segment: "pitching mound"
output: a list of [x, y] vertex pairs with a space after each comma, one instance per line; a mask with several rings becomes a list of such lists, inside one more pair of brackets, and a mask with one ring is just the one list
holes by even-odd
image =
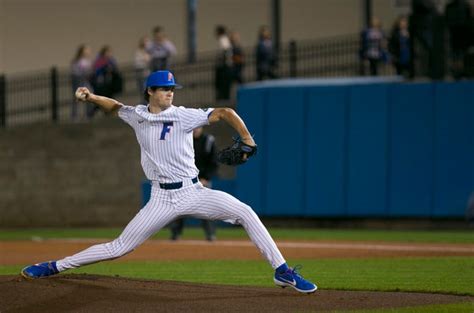
[[57, 277], [35, 280], [27, 280], [18, 276], [0, 276], [0, 312], [131, 312], [239, 312], [309, 312], [342, 309], [388, 308], [434, 304], [442, 304], [466, 301], [474, 301], [473, 297], [432, 294], [385, 292], [332, 291], [322, 290], [310, 295], [304, 295], [288, 289], [208, 285], [170, 281], [155, 281], [91, 275], [62, 275]]

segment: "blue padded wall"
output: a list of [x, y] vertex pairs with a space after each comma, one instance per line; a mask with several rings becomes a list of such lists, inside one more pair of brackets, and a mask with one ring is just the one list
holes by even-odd
[[347, 88], [338, 86], [315, 87], [308, 90], [307, 119], [306, 141], [302, 147], [307, 155], [306, 162], [306, 183], [297, 187], [305, 189], [306, 215], [331, 216], [345, 215], [344, 183], [345, 179], [345, 161], [344, 157], [346, 145], [346, 117], [348, 92]]
[[354, 216], [383, 216], [388, 213], [387, 198], [387, 166], [388, 144], [387, 138], [388, 128], [388, 108], [387, 85], [375, 85], [355, 86], [351, 88], [350, 104], [348, 126], [348, 173], [347, 201], [348, 211]]
[[267, 100], [267, 104], [265, 138], [265, 151], [272, 151], [264, 163], [266, 176], [264, 199], [267, 208], [271, 208], [272, 214], [281, 215], [303, 215], [304, 210], [303, 199], [303, 188], [304, 176], [303, 151], [305, 144], [304, 136], [305, 134], [304, 111], [304, 88], [278, 88], [270, 91]]
[[433, 216], [457, 216], [465, 210], [468, 197], [473, 190], [474, 174], [474, 91], [472, 84], [463, 83], [435, 84], [435, 129], [436, 139], [434, 145], [434, 170], [435, 174], [434, 181], [434, 201]]
[[433, 147], [434, 133], [433, 84], [398, 84], [391, 86], [389, 93], [390, 105], [389, 164], [388, 168], [389, 174], [389, 214], [393, 216], [427, 216], [431, 214], [433, 181]]
[[373, 217], [463, 217], [469, 193], [474, 192], [474, 82], [450, 83], [402, 83], [385, 78], [380, 80], [369, 79], [311, 80], [283, 80], [250, 85], [239, 90], [238, 110], [259, 144], [258, 156], [238, 169], [235, 190], [239, 199], [251, 205], [258, 213], [268, 216], [317, 216], [340, 217], [346, 216]]

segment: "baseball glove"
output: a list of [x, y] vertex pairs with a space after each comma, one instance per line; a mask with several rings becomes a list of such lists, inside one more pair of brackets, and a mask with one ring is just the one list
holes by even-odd
[[[257, 146], [251, 146], [246, 144], [242, 142], [240, 138], [233, 138], [234, 142], [232, 145], [218, 152], [217, 157], [219, 162], [224, 164], [233, 166], [242, 164], [246, 162], [248, 158], [256, 154], [257, 152]], [[248, 157], [244, 160], [244, 154]]]

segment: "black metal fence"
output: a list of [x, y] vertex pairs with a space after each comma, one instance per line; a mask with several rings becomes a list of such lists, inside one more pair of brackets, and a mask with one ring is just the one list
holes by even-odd
[[[69, 68], [53, 68], [48, 70], [0, 76], [0, 128], [43, 121], [51, 121], [57, 123], [71, 122], [71, 111], [74, 98]], [[283, 45], [279, 53], [277, 72], [279, 77], [347, 77], [360, 75], [360, 64], [358, 56], [359, 42], [359, 35], [348, 35], [328, 39], [293, 42]], [[184, 57], [175, 58], [172, 68], [178, 80], [185, 88], [175, 95], [175, 102], [180, 105], [189, 106], [214, 106], [216, 102], [214, 86], [215, 52], [200, 53], [195, 63], [187, 63]], [[119, 66], [123, 79], [123, 93], [117, 97], [121, 102], [134, 104], [141, 101], [141, 93], [137, 87], [135, 71], [132, 64], [123, 64]], [[250, 82], [256, 80], [255, 57], [254, 47], [245, 49], [245, 66], [243, 72], [244, 82]], [[388, 64], [381, 64], [380, 75], [394, 75], [394, 69]]]

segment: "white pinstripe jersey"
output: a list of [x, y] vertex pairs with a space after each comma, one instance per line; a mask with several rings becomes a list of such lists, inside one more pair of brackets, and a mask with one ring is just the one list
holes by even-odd
[[167, 109], [157, 114], [150, 113], [147, 106], [143, 105], [133, 106], [121, 105], [118, 116], [134, 129], [141, 151], [141, 163], [145, 174], [148, 179], [152, 181], [157, 181], [161, 183], [169, 183], [178, 182], [198, 176], [199, 172], [195, 165], [192, 130], [198, 127], [209, 124], [208, 117], [214, 108], [204, 109], [194, 109], [182, 107], [171, 106]]

